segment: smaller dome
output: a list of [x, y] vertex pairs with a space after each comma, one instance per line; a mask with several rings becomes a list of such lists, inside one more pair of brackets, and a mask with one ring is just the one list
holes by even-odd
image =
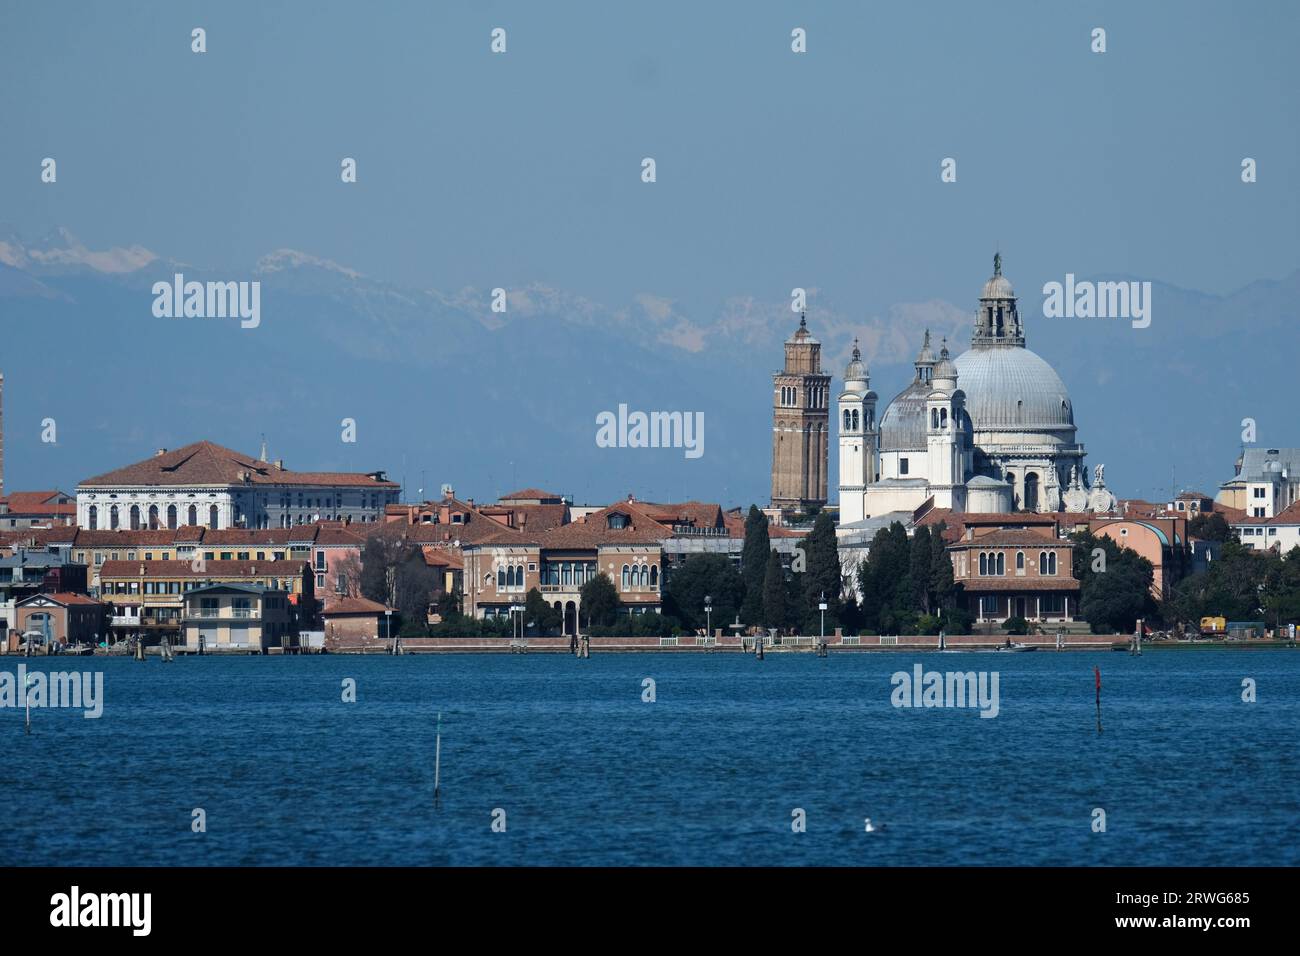
[[844, 376], [845, 382], [863, 382], [868, 381], [868, 374], [865, 365], [861, 361], [861, 354], [855, 337], [851, 361], [847, 364]]
[[1015, 298], [1014, 290], [1010, 282], [1004, 276], [997, 274], [992, 277], [985, 283], [981, 295], [981, 299], [1011, 299]]
[[934, 379], [945, 379], [956, 380], [958, 376], [957, 370], [955, 365], [950, 358], [945, 339], [941, 349], [939, 361], [935, 367], [933, 374]]

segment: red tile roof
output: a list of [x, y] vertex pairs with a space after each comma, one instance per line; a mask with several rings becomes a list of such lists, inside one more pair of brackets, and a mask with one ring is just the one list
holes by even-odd
[[499, 500], [504, 502], [521, 499], [559, 499], [563, 497], [561, 494], [541, 490], [535, 487], [531, 487], [500, 496]]
[[167, 577], [217, 578], [234, 577], [300, 577], [309, 567], [308, 562], [283, 560], [212, 560], [204, 562], [201, 570], [196, 570], [190, 560], [165, 560], [143, 561], [104, 561], [99, 571], [101, 581], [108, 578]]
[[7, 505], [10, 514], [25, 515], [74, 515], [76, 511], [75, 501], [60, 504], [50, 499], [71, 497], [57, 490], [27, 492], [19, 491], [11, 492], [0, 500]]
[[1020, 547], [1039, 548], [1053, 546], [1068, 548], [1073, 546], [1071, 542], [1060, 539], [1053, 533], [1046, 534], [1040, 531], [1004, 529], [996, 529], [982, 534], [975, 532], [969, 540], [963, 536], [948, 547], [955, 549], [977, 549], [989, 547]]
[[148, 486], [235, 486], [244, 484], [267, 485], [338, 485], [396, 489], [399, 484], [389, 481], [378, 481], [367, 474], [326, 472], [297, 472], [277, 468], [273, 463], [262, 461], [208, 441], [200, 441], [83, 481], [79, 487]]
[[427, 565], [434, 567], [442, 567], [454, 570], [464, 569], [463, 557], [459, 551], [435, 546], [426, 546], [421, 549]]
[[390, 609], [385, 605], [364, 598], [346, 597], [334, 602], [321, 612], [321, 617], [330, 617], [348, 615], [381, 615]]
[[1241, 516], [1231, 521], [1230, 524], [1247, 526], [1264, 525], [1300, 525], [1300, 500], [1292, 504], [1271, 518], [1257, 518], [1245, 516], [1244, 511]]
[[102, 603], [86, 595], [73, 592], [40, 593], [17, 603], [21, 605], [40, 598], [54, 601], [62, 605], [97, 606]]

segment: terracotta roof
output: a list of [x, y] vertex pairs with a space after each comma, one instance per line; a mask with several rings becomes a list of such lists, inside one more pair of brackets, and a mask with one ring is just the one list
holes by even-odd
[[1024, 547], [1039, 548], [1049, 546], [1072, 547], [1071, 542], [1060, 539], [1053, 534], [1048, 535], [1041, 532], [1029, 530], [996, 529], [982, 534], [975, 532], [969, 540], [964, 535], [949, 546], [955, 549], [978, 549], [990, 547]]
[[1230, 522], [1230, 524], [1244, 526], [1269, 525], [1300, 525], [1300, 500], [1292, 504], [1271, 518], [1254, 518], [1245, 516], [1244, 510], [1242, 516]]
[[115, 561], [104, 561], [99, 572], [101, 581], [108, 578], [165, 577], [189, 577], [201, 579], [228, 577], [299, 576], [310, 567], [306, 561], [246, 560], [211, 560], [203, 563], [203, 570], [196, 570], [189, 560]]
[[322, 617], [330, 617], [344, 615], [382, 615], [389, 609], [384, 605], [364, 598], [346, 597], [334, 602], [321, 612]]
[[435, 546], [423, 546], [422, 551], [426, 565], [437, 567], [443, 567], [454, 570], [463, 569], [464, 564], [462, 555], [459, 551]]
[[175, 542], [175, 532], [169, 529], [139, 530], [120, 529], [116, 530], [92, 530], [80, 529], [71, 542], [76, 547], [159, 547], [172, 546]]
[[364, 536], [353, 529], [357, 526], [333, 524], [335, 525], [322, 525], [319, 529], [314, 542], [319, 546], [349, 546], [360, 547], [364, 542]]
[[28, 492], [14, 491], [0, 499], [7, 505], [10, 514], [41, 515], [68, 515], [77, 513], [75, 501], [57, 503], [50, 500], [61, 497], [71, 497], [57, 490]]
[[208, 485], [235, 486], [247, 483], [258, 485], [339, 485], [397, 489], [397, 483], [377, 480], [366, 474], [326, 472], [297, 472], [277, 468], [273, 463], [262, 461], [208, 441], [200, 441], [175, 450], [165, 452], [127, 466], [83, 481], [79, 486], [88, 488], [138, 485], [167, 487]]
[[72, 592], [57, 592], [38, 594], [18, 602], [19, 607], [29, 601], [44, 598], [63, 605], [98, 606], [100, 602], [86, 595]]
[[508, 501], [518, 499], [559, 499], [563, 497], [561, 494], [541, 490], [535, 487], [531, 487], [500, 496], [499, 501]]
[[568, 522], [569, 518], [568, 506], [562, 504], [516, 505], [512, 504], [505, 509], [512, 515], [515, 527], [523, 531], [537, 532], [560, 526]]
[[1056, 577], [1046, 576], [1031, 576], [1017, 577], [1009, 575], [1006, 576], [988, 576], [957, 579], [968, 593], [991, 591], [1003, 592], [1036, 591], [1076, 591], [1080, 589], [1080, 582], [1066, 575]]
[[302, 540], [311, 541], [315, 536], [315, 529], [313, 525], [305, 538], [293, 538], [293, 529], [203, 529], [201, 540], [205, 546], [247, 546], [264, 545], [273, 546], [277, 545], [287, 547], [291, 540]]

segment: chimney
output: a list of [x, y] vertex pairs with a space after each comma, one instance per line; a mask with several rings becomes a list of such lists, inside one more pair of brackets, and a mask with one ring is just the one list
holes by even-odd
[[275, 470], [280, 471], [284, 471], [284, 463], [282, 458], [277, 458], [274, 462], [274, 466]]

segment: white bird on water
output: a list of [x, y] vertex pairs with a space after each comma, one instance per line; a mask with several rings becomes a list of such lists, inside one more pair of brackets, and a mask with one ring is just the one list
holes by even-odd
[[870, 818], [865, 818], [865, 832], [871, 833], [872, 832], [876, 832], [876, 828], [872, 824]]

